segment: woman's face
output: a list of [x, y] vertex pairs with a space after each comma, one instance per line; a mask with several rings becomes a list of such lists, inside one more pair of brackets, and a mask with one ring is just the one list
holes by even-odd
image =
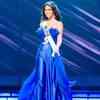
[[53, 11], [51, 7], [47, 5], [46, 7], [45, 5], [44, 12], [45, 16], [49, 19], [51, 19], [54, 15]]

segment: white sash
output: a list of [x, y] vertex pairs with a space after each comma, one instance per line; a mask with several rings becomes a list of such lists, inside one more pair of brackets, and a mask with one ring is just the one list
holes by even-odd
[[[42, 26], [45, 36], [47, 39], [53, 51], [52, 54], [53, 58], [55, 56], [55, 52], [56, 46], [55, 42], [52, 37], [50, 33], [49, 34], [49, 30], [46, 26], [45, 23], [42, 22], [40, 25], [41, 28]], [[59, 57], [60, 55], [59, 51], [58, 53], [57, 53]]]

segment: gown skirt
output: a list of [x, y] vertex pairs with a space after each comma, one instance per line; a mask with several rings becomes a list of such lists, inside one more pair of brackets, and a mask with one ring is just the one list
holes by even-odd
[[71, 90], [69, 86], [69, 82], [68, 78], [61, 55], [59, 56], [56, 54], [53, 58], [52, 55], [52, 49], [49, 43], [45, 44], [41, 43], [38, 48], [36, 53], [35, 60], [35, 64], [34, 68], [32, 72], [27, 79], [26, 79], [19, 92], [18, 99], [19, 100], [72, 100]]

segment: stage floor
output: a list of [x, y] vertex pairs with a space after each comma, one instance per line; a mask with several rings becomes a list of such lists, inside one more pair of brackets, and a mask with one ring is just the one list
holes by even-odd
[[[95, 92], [89, 92], [85, 91], [87, 92], [79, 91], [81, 92], [77, 91], [79, 92], [75, 91], [77, 92], [74, 91], [72, 95], [73, 99], [71, 100], [100, 100], [100, 92], [98, 92], [98, 91], [94, 93]], [[7, 93], [0, 93], [0, 100], [18, 100], [18, 94], [16, 93], [9, 93], [5, 92]]]

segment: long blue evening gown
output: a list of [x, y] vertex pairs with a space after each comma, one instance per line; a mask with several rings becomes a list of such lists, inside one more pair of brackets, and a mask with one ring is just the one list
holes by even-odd
[[[52, 57], [52, 49], [49, 43], [47, 44], [43, 44], [44, 39], [44, 35], [45, 36], [42, 28], [40, 27], [39, 27], [36, 32], [41, 40], [41, 44], [40, 44], [38, 49], [37, 50], [35, 61], [35, 67], [32, 73], [31, 74], [24, 83], [19, 93], [19, 99], [17, 100], [72, 100], [71, 93], [68, 81], [68, 78], [66, 72], [64, 68], [64, 63], [63, 65], [61, 54], [60, 56], [56, 55], [54, 56], [56, 57]], [[59, 34], [59, 32], [58, 30], [54, 28], [50, 28], [49, 31], [55, 42], [56, 42], [57, 38], [57, 34]]]

